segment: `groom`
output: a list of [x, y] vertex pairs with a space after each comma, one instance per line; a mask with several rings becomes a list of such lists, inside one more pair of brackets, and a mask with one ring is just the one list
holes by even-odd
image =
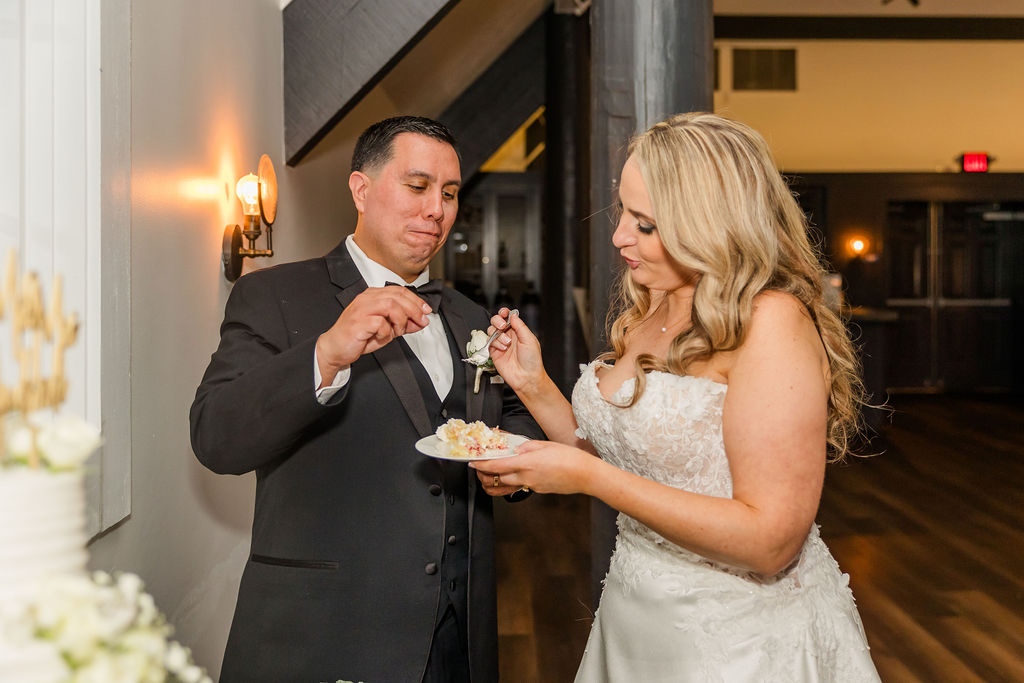
[[457, 292], [427, 279], [427, 265], [444, 244], [455, 218], [462, 175], [453, 137], [441, 123], [419, 117], [396, 117], [374, 124], [361, 135], [354, 151], [349, 185], [359, 217], [354, 233], [324, 257], [258, 271], [238, 279], [228, 300], [219, 344], [200, 385], [190, 414], [192, 445], [199, 460], [216, 473], [256, 472], [257, 484], [252, 539], [223, 663], [221, 681], [496, 681], [498, 677], [492, 503], [463, 464], [431, 459], [415, 451], [414, 443], [453, 416], [537, 438], [544, 436], [513, 393], [501, 383], [484, 381], [474, 393], [474, 373], [460, 360], [472, 330], [488, 327], [488, 313]]

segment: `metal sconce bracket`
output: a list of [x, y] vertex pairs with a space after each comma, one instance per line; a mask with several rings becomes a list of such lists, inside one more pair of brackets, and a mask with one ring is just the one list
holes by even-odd
[[[228, 224], [224, 231], [222, 246], [222, 262], [226, 279], [232, 283], [241, 276], [243, 258], [268, 257], [274, 254], [272, 244], [272, 227], [276, 219], [277, 199], [277, 182], [271, 159], [265, 154], [260, 157], [258, 168], [258, 199], [259, 215], [244, 214], [244, 229], [236, 224]], [[266, 249], [256, 249], [256, 241], [262, 234], [261, 224], [266, 226]], [[247, 247], [243, 247], [243, 236], [247, 242]]]

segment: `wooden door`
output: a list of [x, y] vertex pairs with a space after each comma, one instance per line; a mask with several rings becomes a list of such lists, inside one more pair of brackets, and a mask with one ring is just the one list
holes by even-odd
[[1013, 351], [1019, 335], [1021, 297], [1024, 277], [1024, 202], [945, 202], [906, 201], [889, 203], [886, 237], [888, 254], [887, 269], [888, 305], [899, 312], [899, 321], [893, 331], [887, 381], [893, 390], [959, 391], [1007, 391], [1019, 386], [1019, 361]]

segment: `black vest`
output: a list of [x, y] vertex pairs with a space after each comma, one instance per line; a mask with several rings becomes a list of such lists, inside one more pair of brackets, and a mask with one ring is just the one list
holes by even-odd
[[[439, 542], [444, 548], [436, 576], [440, 582], [441, 598], [435, 618], [435, 627], [450, 604], [454, 608], [461, 635], [465, 643], [468, 606], [467, 593], [469, 561], [469, 469], [465, 463], [436, 459], [441, 494], [445, 502], [444, 531]], [[442, 403], [425, 368], [403, 339], [401, 345], [415, 376], [432, 425], [436, 428], [451, 418], [466, 419], [466, 380], [467, 364], [462, 362], [460, 349], [454, 344], [450, 330], [445, 323], [445, 330], [453, 365], [453, 377], [451, 389]]]

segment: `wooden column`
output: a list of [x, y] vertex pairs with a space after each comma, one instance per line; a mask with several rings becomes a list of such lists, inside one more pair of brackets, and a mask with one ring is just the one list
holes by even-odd
[[[592, 351], [596, 354], [606, 348], [606, 321], [610, 292], [621, 261], [610, 240], [613, 225], [603, 211], [617, 200], [617, 185], [630, 137], [672, 114], [689, 111], [710, 111], [713, 107], [713, 12], [711, 0], [599, 0], [591, 6], [592, 58], [591, 210], [589, 264]], [[596, 603], [615, 539], [614, 511], [595, 500], [591, 512], [592, 584]]]

